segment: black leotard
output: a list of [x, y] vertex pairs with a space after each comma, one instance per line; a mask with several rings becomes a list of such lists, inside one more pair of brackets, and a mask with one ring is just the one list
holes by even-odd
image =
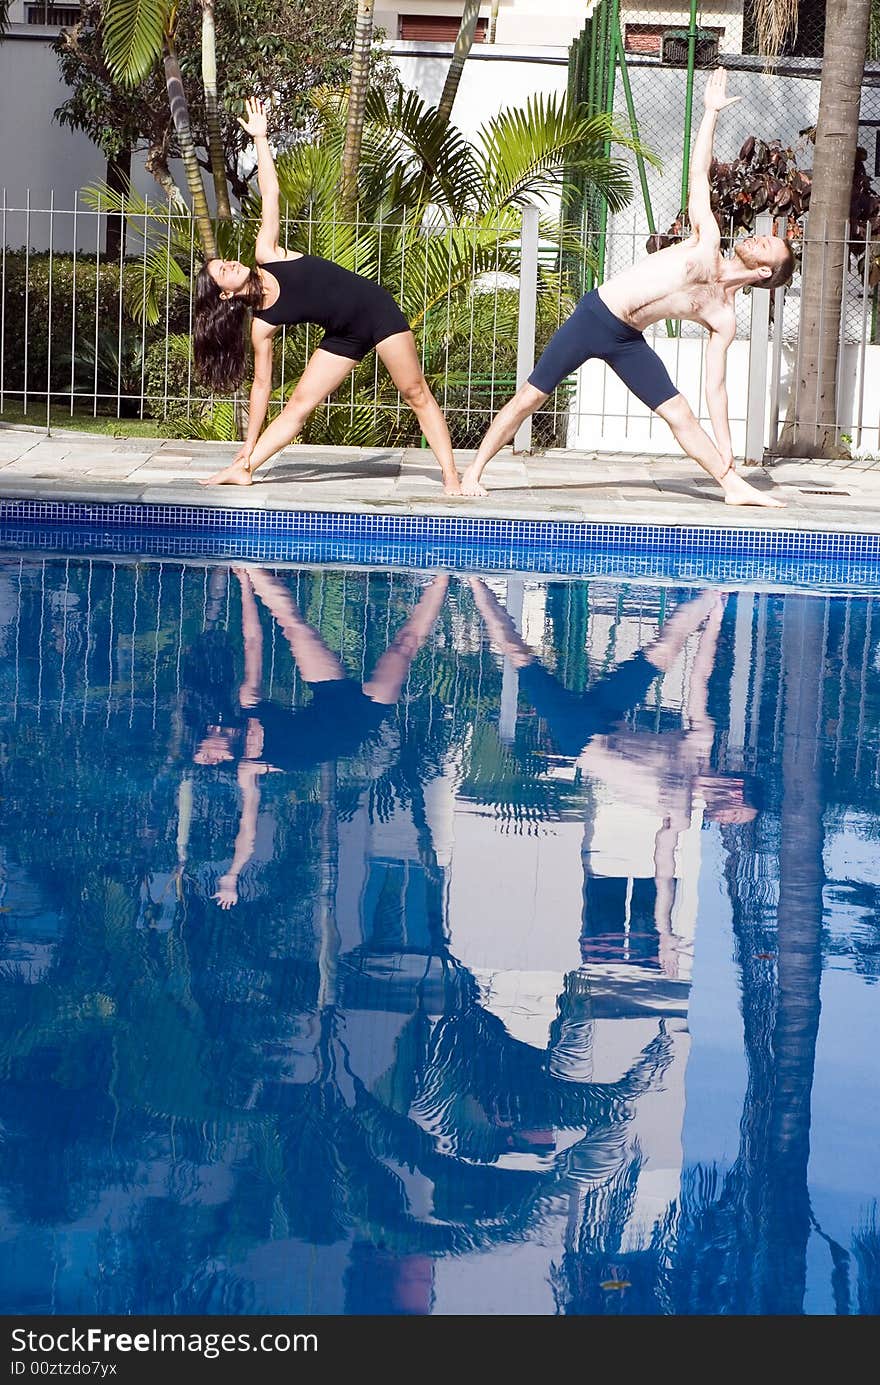
[[252, 718], [262, 725], [264, 736], [259, 761], [286, 772], [306, 770], [324, 762], [353, 756], [360, 748], [376, 739], [384, 722], [394, 711], [391, 706], [374, 701], [364, 693], [360, 684], [346, 678], [311, 683], [312, 699], [308, 706], [292, 709], [264, 700], [252, 708], [241, 708], [239, 718], [241, 726]]
[[266, 309], [255, 311], [255, 316], [274, 326], [314, 323], [326, 329], [320, 345], [322, 350], [359, 361], [378, 343], [392, 335], [409, 330], [409, 324], [391, 294], [377, 283], [320, 257], [305, 254], [296, 258], [267, 263], [263, 266], [279, 281], [280, 293], [276, 302]]

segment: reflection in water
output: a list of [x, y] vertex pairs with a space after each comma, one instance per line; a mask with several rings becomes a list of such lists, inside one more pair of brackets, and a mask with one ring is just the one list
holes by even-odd
[[[0, 566], [0, 639], [3, 649], [0, 1082], [3, 1311], [130, 1313], [876, 1313], [880, 1255], [870, 1159], [878, 1124], [861, 1060], [878, 966], [878, 673], [869, 602], [588, 584], [16, 558]], [[741, 992], [725, 1028], [709, 1013], [735, 985]]]

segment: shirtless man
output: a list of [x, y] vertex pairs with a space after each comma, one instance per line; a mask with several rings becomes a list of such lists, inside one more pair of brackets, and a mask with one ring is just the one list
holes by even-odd
[[[734, 300], [736, 292], [747, 285], [773, 289], [789, 282], [795, 261], [788, 241], [776, 235], [750, 236], [738, 242], [730, 259], [721, 257], [720, 232], [710, 204], [709, 172], [717, 114], [740, 98], [726, 96], [726, 73], [720, 67], [709, 76], [704, 95], [705, 111], [692, 152], [688, 212], [691, 234], [687, 240], [662, 250], [613, 277], [581, 299], [572, 315], [552, 337], [529, 379], [493, 420], [475, 457], [462, 476], [462, 494], [475, 496], [488, 494], [479, 482], [483, 469], [529, 415], [541, 406], [562, 380], [592, 356], [605, 360], [640, 400], [667, 422], [682, 449], [721, 485], [726, 504], [779, 508], [784, 502], [753, 487], [735, 471], [729, 427], [725, 369], [727, 351], [736, 331]], [[662, 318], [697, 322], [710, 332], [706, 358], [706, 397], [715, 443], [702, 428], [684, 397], [678, 393], [658, 355], [650, 348], [641, 333]]]

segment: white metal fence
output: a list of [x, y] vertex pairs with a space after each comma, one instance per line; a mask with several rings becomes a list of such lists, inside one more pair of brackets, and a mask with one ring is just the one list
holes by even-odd
[[[0, 205], [0, 417], [59, 426], [66, 420], [101, 417], [155, 419], [158, 429], [177, 436], [232, 437], [247, 399], [248, 380], [239, 397], [220, 399], [198, 385], [191, 356], [195, 279], [202, 261], [191, 217], [138, 201], [120, 213], [76, 200], [72, 207], [34, 207], [27, 195], [16, 202], [3, 193]], [[394, 294], [412, 324], [424, 367], [458, 446], [476, 445], [492, 416], [517, 387], [526, 351], [534, 352], [535, 330], [546, 341], [574, 304], [567, 277], [558, 273], [559, 247], [545, 240], [538, 251], [537, 215], [528, 208], [524, 227], [514, 214], [490, 228], [424, 228], [401, 220], [374, 224], [285, 219], [282, 230], [286, 245], [335, 260], [380, 282]], [[316, 442], [419, 442], [418, 428], [373, 352], [310, 422], [307, 437]], [[273, 410], [280, 407], [322, 336], [321, 328], [305, 325], [277, 334]], [[544, 410], [536, 426], [540, 443], [566, 443], [570, 387]], [[257, 224], [237, 221], [220, 253], [250, 259]], [[69, 224], [63, 242], [75, 248], [59, 253], [53, 249], [59, 225]], [[49, 247], [40, 253], [30, 249], [34, 240]], [[81, 250], [84, 229], [92, 251]], [[532, 270], [523, 278], [524, 255]]]
[[[192, 367], [193, 287], [200, 260], [191, 217], [137, 201], [121, 216], [113, 209], [85, 205], [79, 195], [71, 207], [33, 207], [29, 197], [13, 200], [3, 191], [0, 206], [0, 419], [56, 426], [103, 417], [154, 420], [156, 429], [173, 436], [235, 439], [247, 401], [247, 380], [238, 399], [219, 399], [198, 385]], [[530, 372], [535, 358], [582, 292], [584, 264], [530, 208], [488, 230], [376, 224], [287, 221], [283, 229], [287, 245], [339, 260], [386, 285], [412, 322], [426, 374], [446, 415], [456, 447], [476, 447], [490, 419]], [[728, 384], [734, 452], [755, 461], [776, 448], [786, 418], [810, 411], [796, 369], [800, 292], [800, 273], [787, 290], [738, 295], [738, 330], [728, 356]], [[664, 423], [639, 403], [603, 363], [592, 360], [571, 377], [514, 441], [518, 451], [549, 446], [648, 453], [676, 451]], [[880, 453], [880, 359], [876, 241], [850, 247], [839, 341], [836, 426], [857, 455]], [[322, 406], [307, 426], [306, 441], [357, 445], [418, 444], [419, 429], [372, 352], [338, 393]], [[704, 332], [694, 324], [658, 324], [645, 334], [702, 420], [709, 421], [704, 396]], [[305, 326], [278, 333], [273, 409], [280, 408], [321, 336], [320, 328]], [[644, 256], [648, 230], [618, 215], [609, 225], [605, 261], [614, 273]], [[256, 227], [237, 222], [222, 253], [247, 258]], [[82, 245], [84, 228], [93, 250], [54, 251], [56, 232], [65, 224], [64, 244]]]
[[[777, 452], [787, 420], [816, 417], [817, 398], [827, 384], [820, 376], [805, 393], [797, 370], [802, 278], [800, 262], [791, 284], [785, 289], [739, 293], [736, 300], [737, 332], [727, 357], [727, 381], [734, 454], [754, 462]], [[880, 245], [869, 235], [857, 244], [845, 237], [847, 260], [839, 327], [835, 429], [854, 454], [880, 454], [880, 315], [876, 280]], [[662, 421], [637, 401], [603, 363], [595, 361], [580, 369], [568, 444], [579, 449], [650, 453], [675, 448]], [[672, 335], [663, 320], [647, 330], [645, 336], [664, 361], [673, 380], [708, 428], [704, 366], [707, 333], [695, 323], [681, 323]], [[610, 225], [606, 260], [612, 273], [620, 272], [644, 256], [648, 231], [619, 216]], [[831, 251], [845, 248], [826, 241], [812, 247], [819, 270], [821, 299], [826, 300], [825, 267]], [[765, 216], [756, 219], [756, 234], [773, 231], [772, 218]]]

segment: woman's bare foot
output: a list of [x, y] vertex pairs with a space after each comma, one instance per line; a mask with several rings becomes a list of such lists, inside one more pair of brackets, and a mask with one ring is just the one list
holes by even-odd
[[234, 461], [230, 465], [200, 483], [205, 486], [228, 484], [246, 486], [253, 484], [253, 477], [250, 467], [243, 461]]
[[484, 497], [488, 495], [487, 489], [481, 485], [474, 473], [474, 468], [471, 466], [466, 469], [461, 478], [461, 488], [460, 492], [463, 496], [480, 497]]
[[785, 508], [785, 501], [777, 499], [773, 496], [757, 489], [740, 476], [731, 468], [723, 477], [721, 482], [725, 495], [725, 503], [729, 505], [740, 506], [752, 505], [766, 508]]

